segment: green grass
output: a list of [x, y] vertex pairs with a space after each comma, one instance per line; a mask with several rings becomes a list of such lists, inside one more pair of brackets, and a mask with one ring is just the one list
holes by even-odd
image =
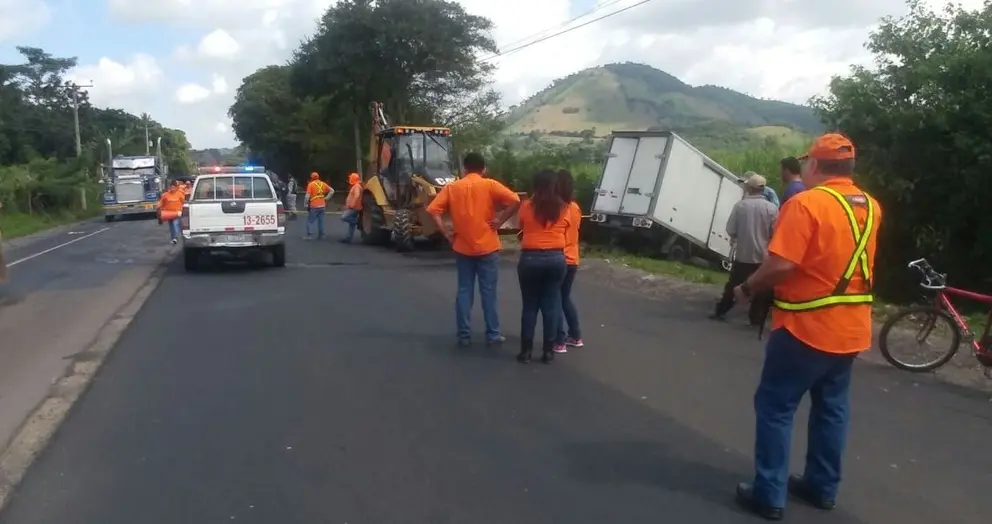
[[65, 211], [62, 212], [41, 214], [0, 213], [0, 234], [4, 240], [8, 240], [28, 235], [56, 227], [72, 223], [95, 215], [95, 212], [82, 214]]
[[621, 251], [591, 246], [583, 246], [583, 256], [605, 260], [609, 261], [614, 264], [619, 264], [650, 273], [675, 277], [690, 282], [702, 284], [721, 284], [726, 281], [727, 273], [697, 266], [625, 253]]

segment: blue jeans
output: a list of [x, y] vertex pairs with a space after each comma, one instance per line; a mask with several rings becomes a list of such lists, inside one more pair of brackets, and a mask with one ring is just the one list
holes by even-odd
[[565, 276], [562, 282], [561, 289], [562, 318], [559, 323], [559, 327], [556, 342], [559, 345], [563, 345], [568, 337], [574, 340], [581, 339], [581, 329], [580, 331], [577, 309], [571, 296], [571, 292], [578, 268], [576, 265], [568, 265]]
[[353, 209], [347, 209], [342, 215], [341, 220], [348, 224], [348, 231], [345, 237], [345, 240], [350, 241], [354, 236], [360, 215], [358, 211]]
[[481, 298], [483, 314], [486, 328], [485, 335], [487, 340], [494, 340], [500, 337], [500, 330], [497, 303], [497, 292], [499, 251], [479, 256], [468, 256], [456, 253], [457, 282], [458, 286], [455, 310], [456, 316], [457, 336], [459, 340], [469, 340], [471, 336], [471, 314], [474, 303], [474, 296], [475, 284], [477, 279]]
[[785, 329], [777, 329], [770, 334], [765, 350], [765, 358], [760, 381], [754, 399], [756, 423], [754, 496], [757, 501], [773, 507], [784, 508], [787, 497], [787, 481], [789, 473], [789, 458], [794, 415], [804, 394], [809, 391], [811, 403], [808, 426], [808, 438], [804, 480], [817, 496], [826, 500], [834, 500], [840, 483], [842, 457], [845, 447], [849, 416], [849, 391], [855, 354], [840, 355], [817, 350], [800, 341]]
[[322, 238], [324, 235], [324, 220], [326, 208], [322, 207], [315, 208], [309, 208], [308, 217], [306, 227], [306, 233], [309, 237], [312, 233], [312, 224], [316, 221], [318, 233], [318, 238]]
[[563, 251], [531, 251], [523, 250], [520, 255], [517, 270], [522, 299], [521, 334], [521, 342], [526, 348], [534, 342], [538, 312], [542, 317], [544, 346], [553, 345], [557, 337], [562, 315], [561, 289], [567, 270], [566, 262]]
[[181, 228], [180, 219], [168, 220], [169, 231], [170, 230], [171, 239], [178, 240], [181, 236]]

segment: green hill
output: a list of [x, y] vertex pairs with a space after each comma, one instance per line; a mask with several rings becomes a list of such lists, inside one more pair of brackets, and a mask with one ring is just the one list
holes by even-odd
[[726, 88], [715, 86], [691, 86], [664, 72], [643, 64], [623, 63], [587, 69], [556, 81], [552, 85], [510, 110], [507, 118], [508, 130], [511, 134], [567, 137], [604, 136], [615, 130], [673, 130], [691, 139], [707, 141], [710, 147], [721, 147], [733, 142], [774, 140], [781, 142], [800, 141], [821, 130], [821, 123], [810, 108], [780, 101], [759, 99]]

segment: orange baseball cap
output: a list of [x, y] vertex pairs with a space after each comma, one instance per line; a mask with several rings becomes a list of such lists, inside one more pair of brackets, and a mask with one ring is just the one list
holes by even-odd
[[360, 178], [358, 174], [354, 172], [353, 172], [349, 175], [348, 179], [348, 183], [351, 185], [357, 184], [360, 180]]
[[817, 160], [846, 160], [855, 158], [855, 149], [852, 142], [847, 138], [840, 134], [836, 133], [829, 133], [821, 136], [814, 140], [807, 153], [798, 158], [802, 160], [810, 158]]

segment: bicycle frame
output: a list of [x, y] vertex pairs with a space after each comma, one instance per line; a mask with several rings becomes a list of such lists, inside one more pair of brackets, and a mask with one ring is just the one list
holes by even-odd
[[[990, 350], [982, 347], [980, 342], [987, 337], [992, 327], [992, 295], [988, 295], [969, 291], [963, 289], [946, 286], [936, 291], [935, 303], [941, 308], [948, 312], [962, 330], [962, 335], [967, 338], [975, 356]], [[950, 296], [954, 296], [989, 305], [990, 308], [981, 337], [976, 337], [967, 322], [950, 301]]]

